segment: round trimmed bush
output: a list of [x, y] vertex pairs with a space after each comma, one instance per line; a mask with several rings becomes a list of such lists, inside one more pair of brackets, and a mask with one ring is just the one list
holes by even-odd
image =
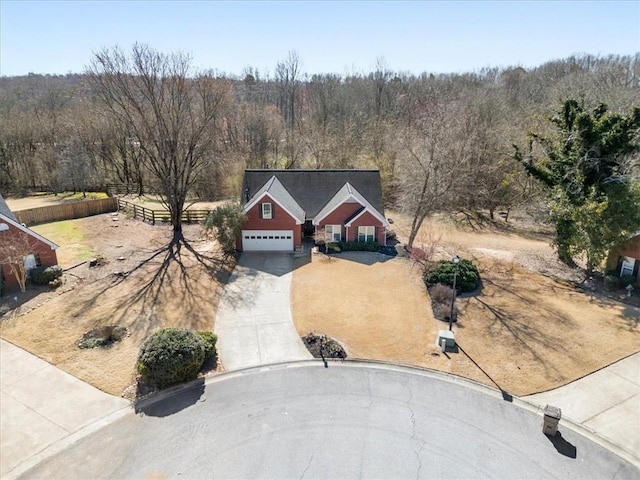
[[197, 333], [204, 342], [205, 350], [205, 355], [204, 362], [217, 357], [217, 353], [216, 344], [218, 339], [217, 335], [209, 331], [198, 331]]
[[205, 343], [197, 333], [191, 330], [182, 328], [165, 328], [154, 333], [142, 344], [137, 363], [137, 371], [145, 381], [160, 388], [190, 380], [195, 379], [199, 370], [205, 360]]
[[[456, 288], [457, 292], [470, 292], [476, 290], [480, 285], [480, 276], [477, 267], [469, 260], [465, 259], [461, 259], [457, 266], [458, 270], [456, 280]], [[456, 267], [454, 261], [439, 261], [435, 270], [425, 276], [425, 282], [428, 287], [438, 284], [442, 284], [453, 288], [453, 280]]]

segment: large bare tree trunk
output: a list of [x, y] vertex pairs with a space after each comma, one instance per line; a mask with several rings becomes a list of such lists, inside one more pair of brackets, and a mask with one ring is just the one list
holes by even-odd
[[218, 121], [222, 118], [231, 90], [230, 82], [216, 79], [209, 73], [195, 74], [192, 70], [190, 57], [183, 54], [162, 54], [144, 45], [136, 44], [128, 55], [118, 48], [103, 50], [97, 53], [87, 73], [99, 99], [106, 108], [106, 113], [132, 135], [129, 141], [140, 151], [140, 161], [153, 177], [153, 181], [171, 215], [172, 226], [175, 232], [182, 232], [181, 212], [190, 189], [195, 183], [206, 161], [216, 154], [216, 142], [219, 137]]

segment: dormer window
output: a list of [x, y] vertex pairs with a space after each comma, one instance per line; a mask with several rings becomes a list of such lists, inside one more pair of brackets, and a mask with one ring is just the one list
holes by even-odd
[[262, 203], [261, 206], [262, 218], [265, 219], [272, 219], [273, 217], [272, 204], [270, 203]]

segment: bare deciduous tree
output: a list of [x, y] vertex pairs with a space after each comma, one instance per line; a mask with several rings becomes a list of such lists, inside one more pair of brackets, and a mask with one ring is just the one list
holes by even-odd
[[171, 215], [171, 221], [175, 234], [181, 237], [182, 225], [181, 216], [189, 190], [197, 180], [198, 174], [209, 157], [214, 154], [216, 140], [218, 136], [217, 123], [222, 120], [225, 104], [231, 93], [231, 87], [228, 82], [215, 79], [211, 73], [193, 74], [190, 56], [178, 53], [168, 55], [156, 51], [145, 45], [135, 44], [129, 56], [118, 48], [103, 50], [97, 53], [87, 73], [96, 94], [106, 107], [108, 114], [129, 131], [141, 153], [141, 160], [153, 177], [153, 181]]
[[28, 271], [25, 262], [26, 257], [34, 253], [37, 243], [35, 239], [21, 231], [11, 230], [0, 231], [0, 265], [7, 265], [11, 274], [15, 277], [19, 285], [21, 292], [25, 292]]
[[399, 191], [399, 206], [412, 217], [407, 247], [411, 249], [425, 219], [430, 215], [439, 211], [455, 209], [457, 199], [455, 193], [456, 186], [461, 185], [461, 177], [470, 173], [465, 166], [468, 161], [470, 153], [468, 130], [470, 126], [453, 101], [443, 96], [431, 95], [427, 97], [416, 96], [416, 102], [407, 106], [398, 141], [398, 159], [395, 164]]

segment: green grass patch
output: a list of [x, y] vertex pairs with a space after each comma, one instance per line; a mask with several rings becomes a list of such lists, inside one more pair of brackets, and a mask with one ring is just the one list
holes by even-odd
[[95, 251], [81, 224], [76, 219], [56, 222], [35, 226], [31, 229], [60, 246], [57, 252], [58, 262], [63, 265], [71, 265], [91, 258], [95, 256]]
[[62, 202], [75, 202], [79, 201], [88, 200], [101, 199], [108, 198], [107, 194], [103, 192], [87, 192], [85, 197], [82, 192], [77, 192], [75, 193], [69, 192], [58, 193], [57, 196]]

